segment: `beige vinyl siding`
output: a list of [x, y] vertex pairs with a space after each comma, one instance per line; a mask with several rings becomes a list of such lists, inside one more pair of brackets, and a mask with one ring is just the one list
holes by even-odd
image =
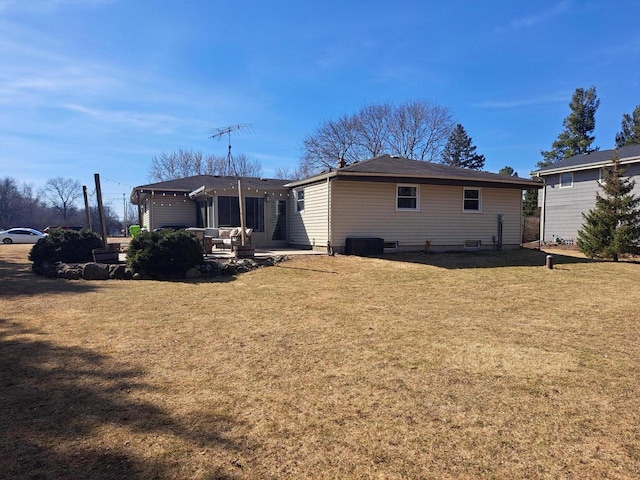
[[144, 212], [142, 216], [142, 220], [143, 224], [140, 226], [149, 229], [150, 221], [150, 211], [148, 210]]
[[316, 249], [326, 249], [328, 240], [328, 187], [326, 181], [318, 184], [310, 185], [304, 187], [305, 203], [304, 210], [300, 212], [297, 211], [296, 193], [300, 188], [293, 189], [289, 208], [291, 213], [290, 220], [290, 244], [309, 247]]
[[148, 225], [151, 230], [166, 225], [178, 225], [195, 226], [197, 221], [196, 212], [196, 206], [195, 202], [185, 197], [181, 197], [154, 195], [151, 202], [151, 217]]
[[518, 189], [482, 188], [482, 213], [463, 213], [463, 186], [420, 185], [420, 211], [396, 211], [396, 183], [386, 183], [337, 181], [332, 183], [332, 206], [340, 205], [332, 209], [332, 243], [337, 250], [344, 247], [346, 238], [352, 236], [365, 236], [382, 237], [386, 241], [397, 241], [400, 249], [422, 249], [429, 242], [432, 247], [463, 247], [466, 240], [480, 240], [483, 247], [491, 247], [498, 228], [498, 214], [504, 214], [503, 233], [503, 245], [519, 245], [521, 241], [521, 210], [522, 192]]

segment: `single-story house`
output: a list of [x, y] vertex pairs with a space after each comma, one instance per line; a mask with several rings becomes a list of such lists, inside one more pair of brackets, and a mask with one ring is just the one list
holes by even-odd
[[519, 247], [522, 236], [522, 191], [538, 184], [530, 180], [387, 155], [351, 164], [305, 179], [289, 183], [294, 201], [290, 222], [290, 244], [330, 249], [339, 252], [344, 251], [348, 238], [367, 237], [382, 237], [387, 245], [406, 251], [430, 248], [436, 250], [474, 248]]
[[[540, 239], [544, 242], [553, 242], [574, 243], [584, 222], [583, 214], [595, 207], [596, 193], [602, 193], [600, 185], [604, 177], [604, 168], [611, 165], [616, 153], [622, 166], [626, 169], [624, 176], [629, 178], [640, 175], [640, 145], [631, 145], [612, 150], [595, 151], [587, 154], [576, 155], [544, 168], [531, 172], [532, 176], [539, 178], [544, 182], [539, 194], [539, 204], [541, 208], [540, 229]], [[640, 196], [640, 186], [636, 185], [633, 193]]]
[[[240, 178], [247, 212], [247, 227], [254, 229], [253, 244], [257, 246], [291, 246], [333, 252], [344, 252], [349, 239], [368, 238], [382, 238], [386, 247], [402, 251], [429, 249], [437, 250], [482, 248], [516, 248], [522, 243], [522, 190], [540, 186], [537, 181], [385, 155], [370, 159], [350, 164], [339, 163], [334, 169], [297, 181], [249, 178]], [[131, 195], [132, 202], [139, 205], [141, 224], [150, 229], [171, 224], [182, 224], [206, 227], [239, 226], [238, 177], [195, 176], [182, 179], [135, 187]]]

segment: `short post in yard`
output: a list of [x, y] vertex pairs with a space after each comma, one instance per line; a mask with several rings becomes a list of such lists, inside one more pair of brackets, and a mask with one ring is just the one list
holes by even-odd
[[551, 255], [547, 255], [546, 258], [546, 268], [549, 269], [553, 269], [553, 256]]

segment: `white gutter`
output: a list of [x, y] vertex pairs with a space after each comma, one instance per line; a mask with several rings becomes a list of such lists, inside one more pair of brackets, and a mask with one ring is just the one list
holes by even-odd
[[[600, 167], [612, 165], [613, 161], [610, 159], [605, 161], [595, 162], [587, 164], [557, 168], [550, 169], [542, 171], [536, 171], [530, 172], [531, 176], [541, 177], [543, 175], [548, 175], [578, 171], [587, 170]], [[619, 161], [621, 165], [624, 165], [634, 163], [640, 161], [640, 157], [629, 157]]]
[[386, 173], [364, 172], [351, 171], [347, 172], [341, 171], [332, 171], [313, 177], [289, 183], [283, 186], [290, 188], [294, 188], [299, 186], [317, 182], [334, 177], [340, 177], [344, 178], [355, 177], [388, 178], [396, 178], [400, 177], [410, 179], [438, 180], [451, 181], [484, 182], [499, 184], [520, 185], [523, 189], [536, 187], [532, 183], [538, 183], [530, 180], [513, 177], [510, 179], [499, 179], [488, 177], [474, 177], [474, 178], [454, 176], [422, 175], [417, 175], [409, 173]]

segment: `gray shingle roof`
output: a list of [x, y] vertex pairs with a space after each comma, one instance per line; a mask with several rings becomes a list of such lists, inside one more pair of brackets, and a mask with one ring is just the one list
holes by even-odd
[[[585, 165], [610, 162], [614, 156], [615, 148], [608, 150], [601, 150], [585, 154], [576, 155], [562, 160], [552, 165], [533, 171], [532, 174], [537, 173], [543, 173], [547, 171], [554, 171], [560, 169], [565, 169], [569, 170], [573, 167], [579, 167]], [[640, 157], [640, 145], [632, 145], [621, 147], [617, 149], [618, 154], [621, 160], [636, 157]]]
[[365, 178], [391, 181], [406, 180], [404, 181], [420, 180], [424, 183], [436, 183], [441, 182], [467, 184], [473, 183], [492, 184], [513, 188], [529, 188], [537, 183], [527, 179], [468, 169], [454, 167], [436, 163], [415, 160], [389, 155], [383, 155], [363, 161], [356, 162], [336, 170], [332, 170], [308, 179], [292, 182], [291, 186], [298, 186], [332, 176], [340, 178], [347, 178], [360, 179]]
[[226, 188], [230, 186], [236, 186], [239, 178], [242, 182], [243, 187], [261, 189], [267, 188], [272, 189], [285, 189], [284, 185], [291, 180], [271, 179], [267, 179], [252, 177], [219, 176], [209, 175], [198, 175], [195, 176], [160, 182], [134, 187], [134, 191], [138, 190], [181, 191], [190, 192], [204, 185], [207, 189], [212, 188]]

